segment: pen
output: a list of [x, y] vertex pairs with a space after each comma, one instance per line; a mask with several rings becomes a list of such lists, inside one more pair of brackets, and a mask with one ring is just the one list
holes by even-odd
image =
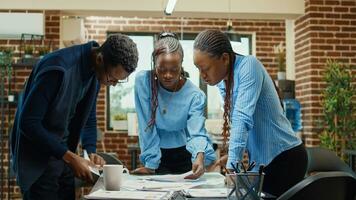
[[237, 173], [240, 173], [239, 161], [237, 161], [236, 164]]
[[[236, 173], [239, 173], [237, 167], [235, 167], [235, 166], [231, 161], [230, 165], [231, 164]], [[238, 166], [238, 163], [237, 164]]]
[[260, 165], [259, 170], [259, 174], [261, 175], [262, 174], [264, 169], [264, 165]]
[[241, 162], [242, 168], [245, 174], [246, 173], [247, 173], [246, 169], [243, 162]]
[[250, 171], [255, 167], [256, 163], [257, 162], [253, 161], [248, 168], [247, 171]]

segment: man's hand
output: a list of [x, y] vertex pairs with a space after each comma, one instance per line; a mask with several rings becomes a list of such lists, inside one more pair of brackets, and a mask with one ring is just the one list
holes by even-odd
[[192, 165], [192, 170], [193, 174], [186, 176], [185, 179], [196, 179], [203, 175], [205, 171], [204, 164], [204, 153], [200, 152], [199, 152], [195, 161]]
[[151, 175], [155, 174], [155, 170], [153, 169], [148, 168], [144, 167], [141, 167], [136, 169], [132, 171], [131, 170], [131, 174], [140, 175]]
[[101, 167], [102, 168], [103, 166], [103, 164], [104, 166], [106, 162], [105, 161], [102, 157], [94, 153], [91, 153], [89, 156], [91, 162], [92, 162], [96, 165]]
[[86, 160], [83, 158], [69, 151], [67, 151], [64, 155], [62, 159], [71, 167], [76, 177], [91, 183], [93, 183], [93, 178], [91, 173], [88, 166], [95, 167], [95, 164], [90, 161]]

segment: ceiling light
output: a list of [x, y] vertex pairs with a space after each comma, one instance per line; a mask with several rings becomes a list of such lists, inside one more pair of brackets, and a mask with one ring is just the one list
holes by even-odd
[[177, 0], [168, 0], [168, 2], [164, 11], [165, 14], [167, 15], [171, 15], [175, 7]]

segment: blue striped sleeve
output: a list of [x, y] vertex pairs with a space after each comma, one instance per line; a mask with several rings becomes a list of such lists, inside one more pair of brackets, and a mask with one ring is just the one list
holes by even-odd
[[232, 169], [231, 163], [241, 160], [245, 149], [247, 144], [248, 134], [254, 126], [253, 115], [255, 111], [256, 105], [261, 91], [263, 80], [263, 74], [260, 67], [256, 67], [261, 64], [255, 57], [250, 56], [245, 58], [240, 65], [239, 72], [235, 74], [234, 79], [237, 85], [237, 89], [233, 92], [237, 92], [237, 96], [234, 102], [231, 115], [231, 125], [232, 123], [227, 166], [230, 169]]

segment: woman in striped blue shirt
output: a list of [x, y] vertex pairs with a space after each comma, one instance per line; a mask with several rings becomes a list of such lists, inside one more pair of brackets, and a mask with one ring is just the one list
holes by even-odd
[[212, 30], [207, 30], [200, 33], [195, 40], [194, 45], [194, 62], [196, 66], [200, 71], [201, 78], [209, 85], [217, 85], [224, 100], [224, 115], [223, 134], [225, 142], [230, 135], [229, 143], [227, 163], [227, 169], [233, 169], [232, 165], [242, 160], [243, 154], [247, 149], [250, 162], [255, 161], [257, 166], [252, 170], [256, 171], [260, 165], [265, 165], [265, 176], [264, 180], [263, 191], [273, 195], [278, 196], [303, 179], [306, 170], [307, 162], [307, 154], [301, 140], [295, 135], [289, 122], [283, 113], [283, 109], [278, 94], [277, 89], [269, 75], [261, 63], [254, 56], [243, 56], [235, 53], [227, 36], [220, 31]]
[[183, 50], [179, 41], [176, 35], [172, 33], [162, 33], [155, 45], [154, 51], [152, 55], [153, 63], [153, 69], [139, 72], [136, 77], [135, 82], [135, 105], [138, 116], [139, 134], [139, 139], [141, 151], [140, 159], [144, 166], [133, 171], [134, 174], [152, 174], [183, 173], [192, 170], [194, 174], [191, 178], [197, 178], [203, 174], [206, 166], [212, 164], [216, 158], [212, 145], [204, 125], [205, 120], [204, 113], [206, 98], [203, 92], [188, 79], [186, 77], [182, 67], [183, 55]]

